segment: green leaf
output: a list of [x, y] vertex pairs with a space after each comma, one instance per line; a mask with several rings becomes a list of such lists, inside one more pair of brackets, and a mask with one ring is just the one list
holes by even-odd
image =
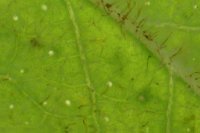
[[[198, 49], [199, 51], [198, 43], [199, 33], [194, 34], [194, 32], [199, 31], [199, 26], [198, 28], [199, 21], [195, 18], [197, 18], [198, 10], [197, 11], [198, 6], [196, 3], [193, 5], [188, 1], [181, 1], [181, 4], [175, 1], [171, 7], [173, 8], [168, 8], [171, 3], [167, 1], [163, 1], [159, 3], [159, 7], [154, 1], [150, 8], [151, 2], [149, 1], [143, 1], [137, 2], [129, 0], [124, 1], [112, 0], [91, 0], [99, 5], [110, 15], [135, 36], [151, 51], [170, 69], [177, 74], [189, 84], [191, 88], [193, 88], [196, 93], [199, 93], [200, 88], [199, 79], [199, 64]], [[166, 10], [167, 12], [163, 14], [158, 7]], [[198, 26], [188, 26], [186, 25], [196, 25]], [[161, 13], [155, 13], [160, 11]], [[141, 11], [143, 13], [141, 16]], [[165, 37], [165, 39], [162, 38]]]
[[[162, 1], [158, 2], [152, 1], [148, 2], [143, 0], [139, 1], [101, 0], [59, 0], [39, 1], [1, 0], [0, 6], [0, 57], [0, 131], [6, 133], [78, 133], [82, 132], [89, 133], [133, 133], [173, 133], [199, 132], [199, 105], [198, 73], [199, 69], [198, 42], [199, 20], [197, 17], [199, 13], [199, 9], [194, 5], [199, 3], [194, 3], [190, 1]], [[169, 40], [164, 44], [168, 46], [157, 52], [157, 47], [167, 38]], [[144, 27], [140, 28], [136, 32], [136, 28], [143, 18], [147, 18], [144, 22]], [[151, 34], [158, 31], [156, 38], [151, 41]], [[117, 19], [116, 12], [122, 14]], [[141, 14], [136, 16], [142, 7]], [[144, 34], [144, 29], [148, 35]], [[133, 23], [132, 27], [129, 23]], [[181, 52], [176, 52], [180, 49]]]

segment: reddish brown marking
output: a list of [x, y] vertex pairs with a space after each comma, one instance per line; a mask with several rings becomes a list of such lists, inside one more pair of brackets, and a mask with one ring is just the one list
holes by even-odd
[[200, 74], [200, 72], [194, 72], [190, 74], [189, 77], [192, 77], [196, 74]]
[[135, 32], [138, 32], [140, 28], [142, 28], [144, 24], [144, 20], [146, 19], [142, 19], [141, 22], [140, 20], [138, 24], [137, 24]]
[[172, 59], [176, 56], [182, 51], [182, 47], [180, 48], [170, 57], [170, 61], [172, 61]]
[[158, 46], [157, 51], [160, 56], [160, 51], [167, 46], [164, 44], [168, 41], [172, 33], [170, 33], [168, 37]]
[[146, 39], [150, 41], [153, 41], [153, 38], [150, 33], [147, 33], [147, 31], [143, 31], [143, 34]]
[[133, 8], [131, 8], [126, 12], [128, 13], [126, 13], [121, 17], [121, 21], [124, 22], [128, 19], [128, 17], [131, 12]]
[[109, 9], [112, 7], [112, 4], [106, 3], [105, 6], [108, 10]]

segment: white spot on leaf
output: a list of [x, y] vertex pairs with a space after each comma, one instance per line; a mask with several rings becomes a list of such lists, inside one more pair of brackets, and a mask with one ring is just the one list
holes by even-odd
[[104, 117], [104, 120], [107, 122], [109, 122], [110, 119], [108, 117]]
[[43, 104], [43, 106], [46, 106], [47, 105], [47, 101], [44, 101]]
[[199, 7], [196, 5], [194, 5], [193, 8], [196, 9]]
[[21, 69], [20, 72], [22, 75], [24, 73], [24, 69]]
[[18, 19], [19, 19], [17, 15], [14, 15], [13, 18], [14, 21], [18, 21]]
[[53, 50], [49, 50], [48, 54], [50, 55], [48, 56], [53, 56], [54, 55], [54, 51]]
[[107, 82], [108, 87], [110, 87], [110, 89], [113, 85], [114, 84], [110, 81]]
[[65, 100], [65, 104], [68, 106], [72, 105], [71, 104], [71, 101], [69, 100]]
[[12, 105], [11, 103], [9, 106], [9, 109], [13, 109], [14, 107], [13, 103]]
[[151, 2], [150, 4], [150, 1], [146, 1], [145, 4], [146, 6], [150, 6]]
[[43, 11], [47, 11], [48, 9], [47, 5], [46, 4], [42, 4], [41, 7], [41, 8]]

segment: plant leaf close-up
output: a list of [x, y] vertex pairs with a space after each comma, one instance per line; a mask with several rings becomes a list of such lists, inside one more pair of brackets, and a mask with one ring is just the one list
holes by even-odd
[[27, 1], [19, 0], [0, 0], [0, 57], [0, 133], [200, 133], [200, 97], [200, 57], [199, 53], [200, 47], [200, 19], [198, 19], [200, 12], [199, 8], [200, 4], [195, 0], [149, 0], [46, 0], [42, 1], [38, 0], [31, 0]]

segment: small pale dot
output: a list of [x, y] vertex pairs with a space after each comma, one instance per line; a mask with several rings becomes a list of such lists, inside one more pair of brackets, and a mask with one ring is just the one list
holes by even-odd
[[110, 87], [110, 89], [113, 85], [114, 84], [110, 81], [107, 82], [108, 87]]
[[24, 69], [21, 69], [20, 72], [22, 75], [24, 73]]
[[146, 129], [146, 133], [149, 133], [149, 127], [147, 125]]
[[44, 11], [47, 11], [48, 9], [48, 8], [46, 4], [44, 4], [40, 6], [42, 7], [40, 8]]
[[196, 61], [196, 58], [192, 58], [193, 61]]
[[25, 125], [29, 125], [29, 122], [27, 121], [25, 121]]
[[18, 19], [19, 19], [17, 15], [14, 15], [13, 18], [14, 21], [18, 21]]
[[54, 51], [52, 50], [51, 50], [48, 52], [49, 56], [53, 56], [54, 55]]
[[104, 120], [107, 122], [109, 122], [110, 119], [108, 117], [104, 117]]
[[194, 5], [193, 8], [196, 9], [199, 7], [196, 5]]
[[192, 130], [189, 128], [186, 129], [188, 133], [189, 132]]
[[142, 95], [140, 95], [139, 98], [140, 101], [144, 101], [145, 99], [146, 98]]
[[65, 104], [68, 106], [72, 105], [71, 104], [71, 101], [69, 100], [65, 100]]
[[9, 81], [13, 80], [12, 79], [9, 75], [6, 75], [2, 78]]
[[13, 109], [14, 107], [13, 103], [12, 105], [11, 103], [9, 106], [10, 109]]
[[43, 106], [46, 106], [47, 105], [47, 101], [44, 101], [43, 104]]
[[150, 4], [150, 1], [146, 1], [145, 4], [146, 6], [150, 6], [151, 2]]

